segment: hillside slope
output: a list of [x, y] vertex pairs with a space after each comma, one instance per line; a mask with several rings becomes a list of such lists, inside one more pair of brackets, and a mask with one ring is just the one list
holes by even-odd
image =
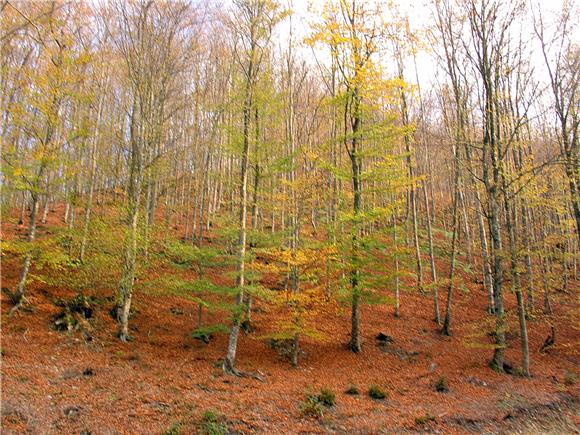
[[[340, 307], [325, 316], [323, 341], [303, 340], [300, 365], [295, 369], [272, 348], [264, 337], [271, 331], [277, 314], [271, 306], [258, 303], [253, 313], [255, 331], [240, 337], [238, 363], [242, 369], [259, 374], [260, 379], [224, 376], [219, 363], [227, 346], [227, 334], [218, 334], [207, 345], [189, 337], [197, 322], [197, 304], [179, 297], [137, 293], [131, 326], [135, 341], [121, 344], [115, 336], [116, 326], [109, 313], [111, 293], [93, 295], [98, 302], [88, 332], [63, 333], [53, 329], [53, 316], [59, 311], [54, 299], [74, 296], [70, 290], [34, 284], [29, 292], [32, 311], [23, 311], [10, 319], [6, 314], [11, 305], [5, 291], [2, 298], [2, 433], [162, 433], [172, 428], [181, 428], [181, 433], [201, 432], [204, 412], [215, 409], [229, 430], [240, 433], [371, 433], [430, 430], [443, 432], [506, 431], [542, 432], [549, 429], [559, 432], [577, 432], [578, 362], [576, 307], [573, 294], [558, 294], [554, 303], [554, 315], [548, 318], [538, 313], [529, 324], [532, 379], [495, 373], [488, 366], [491, 339], [486, 336], [485, 296], [479, 285], [469, 282], [467, 292], [456, 292], [453, 337], [442, 337], [431, 319], [431, 303], [427, 295], [403, 293], [400, 318], [394, 318], [391, 306], [365, 306], [362, 312], [363, 352], [355, 355], [347, 350], [349, 315], [348, 307]], [[336, 404], [318, 419], [302, 415], [300, 405], [307, 395], [326, 387], [336, 393]], [[3, 258], [2, 287], [12, 288], [18, 276], [19, 258]], [[508, 361], [516, 367], [520, 357], [517, 333], [509, 334]], [[538, 352], [553, 323], [557, 332], [556, 345], [545, 353]], [[384, 400], [372, 400], [366, 393], [371, 384], [382, 388], [387, 396]], [[375, 338], [380, 332], [390, 336], [393, 342], [381, 347]], [[435, 384], [443, 378], [449, 392], [435, 392]], [[344, 393], [352, 385], [360, 391], [359, 396]], [[507, 296], [508, 309], [514, 310], [515, 296]], [[228, 322], [219, 313], [207, 320]]]

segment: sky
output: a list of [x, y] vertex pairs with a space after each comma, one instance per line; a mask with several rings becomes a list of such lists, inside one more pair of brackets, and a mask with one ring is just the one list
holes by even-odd
[[[412, 29], [426, 28], [433, 23], [432, 2], [424, 0], [393, 0], [403, 16], [407, 16]], [[294, 38], [299, 41], [308, 35], [309, 23], [317, 18], [310, 12], [311, 6], [320, 7], [323, 1], [309, 0], [281, 0], [282, 5], [290, 5], [294, 12], [292, 22]], [[438, 69], [433, 53], [429, 53], [431, 47], [427, 46], [418, 53], [416, 58], [417, 66], [417, 75], [422, 88], [428, 89], [438, 80], [437, 73]], [[562, 8], [565, 0], [529, 0], [529, 3], [534, 5], [534, 9], [540, 8], [546, 22], [550, 22], [548, 17], [554, 17]], [[540, 75], [547, 79], [543, 58], [539, 46], [535, 40], [535, 47], [532, 61]], [[277, 42], [281, 45], [287, 41], [291, 22], [287, 20], [278, 25], [277, 31], [278, 35]], [[406, 66], [406, 80], [415, 83], [415, 67], [412, 59], [408, 59]], [[526, 30], [533, 31], [533, 16], [529, 5], [524, 12], [524, 19], [529, 25]], [[306, 58], [311, 58], [311, 63], [315, 64], [311, 48], [303, 47], [299, 49]], [[317, 53], [318, 60], [324, 60], [323, 53]], [[578, 8], [578, 0], [570, 2]], [[580, 43], [579, 34], [574, 38]], [[225, 5], [232, 2], [226, 0]]]

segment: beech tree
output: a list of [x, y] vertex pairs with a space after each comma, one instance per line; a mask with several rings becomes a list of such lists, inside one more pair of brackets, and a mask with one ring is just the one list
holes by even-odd
[[[250, 153], [251, 117], [254, 105], [254, 98], [255, 86], [265, 53], [275, 25], [282, 17], [279, 5], [273, 1], [265, 0], [242, 0], [234, 3], [230, 25], [240, 45], [235, 47], [234, 52], [244, 77], [244, 91], [242, 115], [243, 119], [243, 125], [239, 193], [239, 232], [237, 252], [237, 269], [236, 286], [238, 290], [236, 303], [241, 309], [244, 299], [246, 250], [248, 193], [248, 169]], [[234, 314], [227, 351], [223, 366], [224, 371], [236, 373], [235, 364], [238, 337], [243, 310], [238, 309]]]
[[[384, 49], [387, 35], [384, 19], [384, 10], [379, 3], [364, 3], [340, 1], [337, 5], [327, 4], [322, 13], [323, 21], [315, 27], [315, 32], [308, 39], [310, 44], [323, 44], [332, 54], [339, 79], [337, 97], [341, 104], [343, 133], [340, 139], [350, 162], [350, 180], [352, 187], [352, 207], [348, 217], [350, 224], [350, 257], [348, 261], [351, 301], [351, 336], [349, 347], [354, 353], [361, 352], [360, 313], [361, 296], [365, 291], [363, 287], [360, 268], [363, 261], [362, 242], [366, 225], [372, 225], [374, 216], [383, 214], [371, 203], [365, 207], [363, 200], [363, 187], [365, 179], [371, 179], [386, 169], [391, 161], [385, 143], [405, 136], [406, 125], [401, 128], [390, 118], [385, 122], [377, 122], [373, 112], [378, 109], [391, 111], [393, 99], [402, 80], [389, 80], [384, 76], [377, 59], [380, 50]], [[366, 157], [370, 168], [364, 172], [363, 163]]]

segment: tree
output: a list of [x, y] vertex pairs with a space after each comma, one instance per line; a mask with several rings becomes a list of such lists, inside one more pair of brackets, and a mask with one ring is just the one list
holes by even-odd
[[283, 16], [277, 3], [269, 0], [242, 0], [234, 2], [234, 8], [231, 12], [231, 29], [234, 33], [240, 46], [234, 50], [235, 55], [242, 70], [244, 79], [244, 96], [242, 113], [243, 119], [243, 128], [239, 194], [239, 230], [236, 286], [238, 290], [236, 305], [240, 308], [235, 312], [231, 328], [227, 352], [223, 365], [224, 372], [236, 374], [235, 362], [238, 338], [241, 320], [242, 306], [244, 298], [247, 225], [246, 220], [248, 196], [247, 190], [248, 180], [248, 169], [250, 153], [250, 127], [252, 111], [254, 103], [254, 89], [262, 63], [267, 45], [275, 25]]
[[[482, 106], [483, 141], [480, 159], [482, 171], [482, 177], [487, 196], [487, 216], [492, 244], [492, 265], [495, 314], [496, 318], [494, 354], [490, 366], [499, 371], [504, 371], [505, 337], [505, 321], [503, 288], [504, 272], [504, 231], [501, 212], [502, 202], [504, 206], [505, 222], [511, 254], [511, 268], [513, 284], [517, 299], [522, 347], [524, 373], [529, 375], [529, 362], [525, 310], [519, 282], [518, 261], [515, 233], [516, 217], [511, 203], [514, 193], [510, 191], [515, 181], [507, 179], [509, 167], [508, 153], [513, 147], [527, 118], [527, 114], [530, 104], [520, 99], [523, 94], [515, 94], [516, 100], [510, 101], [510, 76], [516, 71], [517, 86], [513, 86], [521, 92], [529, 83], [521, 71], [521, 65], [510, 49], [512, 43], [511, 30], [514, 21], [519, 15], [523, 7], [523, 3], [516, 3], [507, 8], [497, 1], [485, 1], [478, 4], [473, 1], [465, 6], [473, 51], [468, 56], [481, 82], [483, 99]], [[523, 108], [523, 113], [516, 116], [513, 102]], [[521, 54], [522, 44], [517, 47]]]
[[[379, 65], [377, 57], [385, 42], [387, 34], [383, 20], [384, 10], [380, 3], [348, 2], [341, 0], [338, 5], [326, 4], [322, 14], [323, 21], [315, 26], [314, 32], [307, 40], [312, 45], [321, 44], [331, 52], [339, 77], [339, 88], [336, 99], [341, 104], [343, 134], [340, 139], [349, 159], [352, 191], [352, 208], [347, 218], [350, 224], [349, 274], [351, 301], [351, 335], [349, 347], [354, 353], [361, 352], [360, 315], [360, 305], [362, 292], [360, 267], [364, 258], [361, 243], [366, 224], [371, 226], [374, 219], [368, 219], [363, 202], [363, 185], [366, 179], [371, 179], [390, 165], [391, 156], [385, 154], [387, 143], [408, 133], [408, 126], [396, 127], [391, 115], [393, 97], [400, 88], [401, 80], [392, 81], [385, 78]], [[369, 171], [363, 171], [363, 161], [365, 157], [369, 160]], [[378, 210], [368, 205], [366, 212], [373, 216]], [[380, 110], [385, 110], [386, 114], [376, 115]], [[384, 218], [385, 213], [377, 213]]]

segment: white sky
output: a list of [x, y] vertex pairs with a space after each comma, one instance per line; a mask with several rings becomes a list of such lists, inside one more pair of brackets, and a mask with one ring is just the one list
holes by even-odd
[[[394, 0], [402, 15], [408, 17], [412, 29], [429, 27], [433, 22], [432, 9], [432, 2], [427, 0]], [[295, 12], [292, 19], [294, 37], [296, 41], [301, 41], [309, 32], [308, 22], [317, 19], [309, 11], [309, 5], [320, 7], [323, 1], [309, 0], [279, 0], [284, 5], [290, 5]], [[422, 89], [426, 90], [432, 86], [437, 79], [436, 74], [436, 61], [432, 53], [422, 50], [417, 55], [417, 70]], [[553, 18], [562, 8], [565, 0], [528, 0], [529, 4], [526, 8], [524, 20], [530, 22], [529, 31], [532, 32], [532, 14], [531, 9], [533, 3], [533, 9], [542, 8], [545, 23], [549, 24]], [[279, 36], [273, 41], [277, 44], [286, 44], [289, 32], [289, 19], [279, 25], [277, 31]], [[540, 75], [543, 75], [545, 70], [543, 58], [535, 40], [536, 48], [532, 61]], [[406, 79], [409, 82], [415, 83], [415, 69], [411, 59], [407, 64]], [[312, 58], [312, 52], [310, 48], [303, 48], [301, 52], [305, 58]], [[578, 7], [577, 0], [568, 1]], [[580, 42], [580, 35], [575, 35], [575, 39]], [[324, 55], [320, 54], [319, 60], [324, 60]], [[224, 0], [226, 5], [232, 0]]]

